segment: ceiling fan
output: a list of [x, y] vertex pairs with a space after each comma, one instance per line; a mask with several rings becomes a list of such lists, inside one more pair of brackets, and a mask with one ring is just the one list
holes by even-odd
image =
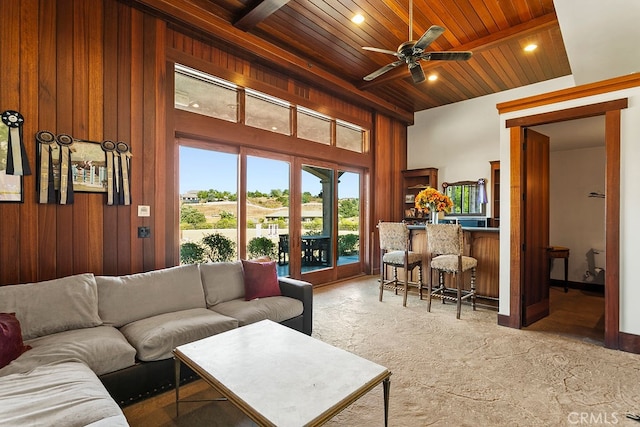
[[404, 42], [398, 47], [396, 52], [389, 50], [372, 47], [363, 47], [364, 50], [388, 54], [396, 56], [398, 60], [386, 65], [364, 77], [365, 82], [372, 80], [406, 62], [414, 83], [419, 83], [425, 81], [425, 75], [419, 62], [421, 60], [431, 61], [436, 60], [452, 61], [463, 60], [467, 60], [472, 56], [472, 52], [466, 51], [448, 51], [436, 52], [438, 51], [425, 52], [426, 48], [445, 31], [445, 28], [439, 26], [433, 25], [422, 35], [418, 41], [412, 40], [413, 5], [411, 0], [409, 0], [409, 41]]

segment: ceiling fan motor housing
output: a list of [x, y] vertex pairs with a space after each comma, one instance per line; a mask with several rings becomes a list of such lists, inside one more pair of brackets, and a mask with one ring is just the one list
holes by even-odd
[[411, 58], [415, 53], [414, 52], [414, 46], [416, 43], [416, 41], [411, 40], [403, 43], [399, 46], [397, 50], [398, 58], [404, 60], [408, 63]]

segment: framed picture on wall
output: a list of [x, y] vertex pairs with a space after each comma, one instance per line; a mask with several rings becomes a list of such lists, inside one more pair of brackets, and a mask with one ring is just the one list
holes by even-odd
[[[106, 155], [99, 142], [83, 141], [74, 139], [70, 147], [70, 158], [72, 171], [73, 187], [74, 192], [107, 192], [107, 184]], [[52, 155], [54, 164], [55, 188], [59, 190], [60, 182], [59, 170], [60, 158], [60, 149], [56, 146], [53, 151]]]
[[8, 128], [5, 126], [0, 126], [0, 202], [23, 202], [23, 181], [22, 176], [16, 175], [6, 175], [8, 148]]
[[415, 200], [415, 196], [412, 194], [406, 194], [405, 197], [405, 203], [413, 203]]
[[23, 181], [22, 176], [12, 175], [7, 175], [4, 170], [0, 170], [0, 202], [14, 202], [21, 203], [24, 201], [23, 196]]

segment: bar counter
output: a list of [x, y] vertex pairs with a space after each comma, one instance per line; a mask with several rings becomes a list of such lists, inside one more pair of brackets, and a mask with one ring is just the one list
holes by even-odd
[[[497, 300], [499, 296], [499, 228], [487, 227], [462, 227], [464, 236], [464, 255], [476, 258], [478, 262], [476, 273], [476, 292], [478, 297], [490, 300]], [[423, 263], [425, 275], [424, 284], [428, 278], [428, 263], [429, 255], [427, 249], [427, 238], [425, 224], [420, 225], [409, 225], [412, 250], [423, 254]], [[465, 288], [469, 286], [470, 278], [470, 272], [466, 272], [464, 279]]]

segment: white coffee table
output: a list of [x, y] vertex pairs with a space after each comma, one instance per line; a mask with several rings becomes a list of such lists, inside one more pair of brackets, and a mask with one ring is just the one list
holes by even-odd
[[265, 320], [177, 347], [174, 351], [176, 376], [176, 411], [178, 415], [180, 363], [184, 363], [193, 370], [204, 380], [259, 425], [285, 427], [316, 426], [324, 423], [379, 384], [383, 384], [385, 427], [388, 421], [388, 409], [391, 372], [387, 368], [274, 322]]

